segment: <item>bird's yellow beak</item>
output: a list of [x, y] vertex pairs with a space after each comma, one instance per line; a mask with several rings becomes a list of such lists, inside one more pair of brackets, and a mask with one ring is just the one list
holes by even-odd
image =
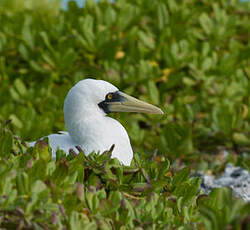
[[163, 111], [159, 108], [155, 106], [145, 102], [139, 100], [122, 92], [118, 91], [116, 93], [116, 100], [106, 101], [107, 105], [110, 112], [136, 112], [154, 114], [163, 114]]

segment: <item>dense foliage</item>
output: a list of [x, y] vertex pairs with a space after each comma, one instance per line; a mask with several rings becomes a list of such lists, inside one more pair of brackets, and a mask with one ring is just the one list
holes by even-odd
[[[240, 4], [235, 0], [202, 1], [188, 0], [151, 1], [147, 0], [118, 0], [113, 3], [103, 0], [98, 3], [88, 0], [83, 9], [77, 7], [75, 3], [71, 2], [67, 11], [60, 10], [59, 1], [44, 1], [2, 0], [0, 4], [0, 120], [1, 124], [0, 141], [0, 227], [10, 228], [61, 229], [65, 226], [72, 229], [120, 229], [146, 228], [151, 229], [177, 228], [184, 229], [221, 229], [225, 228], [246, 229], [249, 222], [249, 205], [233, 198], [230, 189], [216, 189], [208, 196], [198, 196], [199, 180], [195, 177], [190, 179], [190, 171], [206, 170], [215, 174], [223, 170], [225, 163], [229, 161], [250, 169], [249, 151], [250, 153], [250, 84], [249, 3]], [[62, 106], [66, 93], [76, 82], [87, 77], [107, 80], [126, 92], [141, 99], [160, 106], [165, 112], [165, 116], [158, 116], [135, 114], [118, 114], [112, 115], [125, 126], [130, 136], [135, 153], [135, 158], [131, 167], [123, 167], [115, 159], [109, 160], [110, 151], [99, 157], [94, 154], [87, 158], [82, 153], [76, 157], [72, 155], [65, 158], [63, 153], [59, 151], [57, 159], [50, 159], [50, 150], [45, 142], [41, 142], [34, 148], [29, 148], [12, 133], [27, 141], [37, 139], [50, 133], [64, 130]], [[225, 148], [230, 153], [226, 159], [222, 157]], [[10, 124], [5, 123], [11, 118]]]
[[135, 154], [132, 167], [123, 167], [116, 159], [110, 159], [112, 149], [100, 155], [94, 153], [86, 157], [82, 151], [75, 157], [73, 153], [66, 157], [64, 152], [58, 151], [56, 159], [52, 159], [48, 145], [45, 141], [38, 141], [34, 148], [27, 148], [25, 143], [14, 137], [6, 128], [2, 126], [1, 137], [2, 142], [0, 168], [0, 227], [6, 229], [63, 229], [67, 228], [76, 230], [89, 229], [136, 229], [197, 229], [223, 229], [227, 226], [233, 229], [247, 229], [249, 222], [250, 205], [232, 197], [232, 191], [226, 188], [213, 190], [209, 196], [203, 195], [197, 196], [200, 182], [199, 178], [190, 178], [190, 167], [185, 167], [173, 176], [170, 169], [169, 161], [163, 157], [155, 156], [148, 162], [142, 160], [139, 154]]

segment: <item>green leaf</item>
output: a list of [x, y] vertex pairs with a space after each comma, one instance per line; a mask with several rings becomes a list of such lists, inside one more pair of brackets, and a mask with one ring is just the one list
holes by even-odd
[[24, 58], [26, 60], [30, 59], [29, 58], [29, 52], [25, 45], [24, 44], [20, 44], [18, 49], [20, 54], [21, 54], [22, 58]]
[[150, 97], [153, 103], [157, 105], [159, 104], [159, 92], [154, 82], [153, 81], [149, 81], [148, 84], [148, 88]]
[[213, 62], [212, 64], [212, 59], [208, 57], [206, 57], [203, 62], [202, 65], [202, 70], [204, 71], [209, 70], [212, 66]]
[[233, 135], [233, 139], [235, 142], [236, 143], [243, 146], [246, 145], [250, 145], [250, 139], [248, 138], [247, 137], [245, 134], [241, 133], [234, 133]]
[[88, 217], [86, 215], [79, 213], [73, 210], [70, 216], [69, 223], [71, 229], [80, 230], [85, 229], [83, 230], [92, 229], [97, 229], [97, 227], [94, 222], [90, 223], [89, 224]]
[[114, 11], [112, 7], [108, 7], [105, 11], [105, 15], [104, 18], [105, 16], [105, 21], [108, 26], [109, 26], [114, 23], [115, 23], [116, 19], [116, 13], [115, 9]]
[[231, 189], [227, 188], [217, 188], [212, 190], [209, 196], [200, 198], [198, 203], [199, 207], [199, 210], [201, 214], [205, 224], [208, 228], [209, 229], [222, 229], [226, 226], [228, 221], [230, 220], [230, 216], [231, 210], [235, 203], [232, 196], [232, 192]]
[[150, 184], [146, 183], [134, 183], [132, 186], [133, 191], [136, 192], [145, 192], [151, 187]]
[[9, 194], [8, 194], [6, 199], [3, 204], [3, 207], [11, 206], [16, 199], [17, 197], [17, 191], [18, 190], [15, 189], [11, 190]]
[[165, 148], [166, 147], [170, 152], [174, 152], [176, 154], [187, 154], [191, 152], [193, 148], [192, 143], [192, 138], [191, 133], [190, 126], [184, 124], [168, 123], [165, 127], [165, 131], [164, 140], [162, 137], [162, 142]]
[[158, 179], [159, 177], [159, 179], [165, 177], [166, 173], [169, 171], [170, 167], [170, 163], [167, 159], [166, 161], [162, 162], [161, 167], [159, 173]]
[[[47, 142], [46, 144], [46, 140], [39, 140], [35, 143], [34, 148], [34, 150], [37, 155], [43, 160], [48, 162], [50, 160], [51, 156], [51, 154], [49, 150], [49, 146]], [[48, 138], [47, 141], [48, 143]]]
[[69, 171], [69, 164], [66, 160], [65, 158], [62, 158], [57, 164], [56, 168], [52, 176], [52, 179], [54, 183], [60, 185], [64, 183], [65, 178], [66, 178]]
[[2, 154], [9, 155], [11, 152], [11, 150], [13, 142], [13, 138], [12, 134], [8, 131], [7, 132], [3, 132], [0, 137], [1, 146], [0, 151], [0, 155]]
[[42, 31], [41, 30], [40, 35], [42, 38], [46, 46], [46, 48], [47, 48], [52, 52], [54, 52], [53, 46], [51, 44], [49, 40], [48, 34], [44, 31]]
[[23, 128], [23, 122], [19, 119], [21, 118], [18, 118], [15, 114], [11, 114], [9, 117], [10, 121], [11, 120], [13, 125], [20, 129]]
[[213, 25], [213, 23], [211, 19], [208, 15], [207, 13], [202, 13], [199, 18], [199, 21], [203, 29], [206, 33], [207, 34], [209, 35], [212, 31]]
[[160, 30], [162, 30], [168, 22], [169, 18], [168, 12], [165, 4], [164, 3], [161, 3], [157, 4], [157, 10], [158, 22], [158, 26]]
[[14, 85], [17, 91], [20, 95], [21, 96], [25, 96], [27, 94], [27, 90], [24, 84], [21, 79], [18, 79], [18, 78], [14, 81]]
[[25, 19], [24, 24], [22, 30], [22, 35], [23, 39], [27, 45], [28, 45], [31, 50], [35, 49], [34, 48], [34, 39], [33, 35], [31, 31], [30, 25], [32, 22], [32, 18], [29, 16], [28, 15]]
[[151, 49], [154, 49], [155, 46], [153, 38], [148, 36], [146, 33], [140, 30], [138, 33], [138, 36], [142, 43], [147, 47]]
[[47, 189], [47, 187], [42, 181], [38, 180], [34, 182], [31, 186], [31, 192], [34, 193], [40, 193]]
[[214, 127], [216, 130], [220, 130], [226, 135], [230, 135], [232, 131], [235, 124], [236, 116], [235, 117], [235, 112], [228, 103], [220, 103], [222, 104], [218, 104], [214, 109], [212, 115], [214, 123]]
[[23, 195], [29, 193], [29, 179], [28, 175], [24, 172], [20, 172], [20, 174], [19, 172], [16, 178], [16, 181], [17, 191], [19, 195]]
[[180, 171], [174, 175], [173, 180], [173, 184], [174, 188], [178, 189], [178, 185], [180, 185], [189, 179], [190, 173], [190, 168], [186, 167], [184, 168]]

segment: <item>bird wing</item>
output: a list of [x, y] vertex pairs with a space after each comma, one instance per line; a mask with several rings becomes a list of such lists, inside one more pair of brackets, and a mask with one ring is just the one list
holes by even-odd
[[[52, 157], [56, 157], [56, 153], [57, 149], [61, 149], [67, 153], [65, 154], [68, 154], [70, 149], [73, 149], [77, 154], [78, 152], [78, 151], [75, 146], [77, 146], [77, 145], [73, 140], [69, 134], [68, 132], [63, 131], [59, 131], [58, 134], [54, 134], [48, 135], [49, 141], [50, 146], [52, 150]], [[35, 145], [36, 141], [29, 143], [32, 148]], [[42, 137], [41, 139], [43, 139]]]

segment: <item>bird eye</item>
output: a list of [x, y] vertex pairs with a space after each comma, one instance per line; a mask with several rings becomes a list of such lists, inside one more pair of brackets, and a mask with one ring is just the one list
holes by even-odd
[[110, 92], [107, 96], [107, 99], [110, 100], [111, 100], [113, 96]]

